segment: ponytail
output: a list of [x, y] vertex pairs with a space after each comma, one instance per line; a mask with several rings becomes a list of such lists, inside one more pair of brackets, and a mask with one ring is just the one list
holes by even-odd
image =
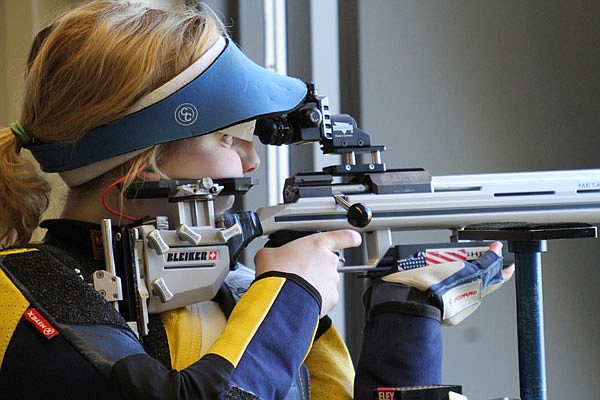
[[[41, 31], [35, 39], [27, 61], [22, 107], [18, 118], [25, 130], [14, 124], [12, 129], [0, 128], [0, 246], [27, 243], [49, 203], [50, 186], [33, 163], [19, 155], [22, 142], [36, 140], [42, 143], [54, 142], [73, 143], [93, 128], [112, 122], [123, 116], [136, 101], [172, 79], [192, 64], [225, 33], [223, 25], [207, 11], [198, 11], [191, 6], [176, 10], [152, 9], [140, 3], [112, 0], [98, 0], [84, 3], [59, 17], [49, 26]], [[159, 152], [156, 148], [140, 155], [133, 165], [137, 170], [143, 162], [158, 171], [156, 164]], [[75, 186], [69, 196], [79, 189]]]
[[10, 128], [0, 128], [0, 247], [16, 244], [20, 245], [25, 244], [30, 240], [33, 230], [37, 227], [41, 215], [48, 206], [49, 200], [50, 186], [32, 162], [20, 156], [20, 142]]

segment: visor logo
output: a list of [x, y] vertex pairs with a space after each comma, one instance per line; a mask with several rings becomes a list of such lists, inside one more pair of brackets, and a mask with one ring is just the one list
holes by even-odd
[[198, 112], [196, 108], [193, 104], [189, 103], [183, 103], [178, 106], [175, 111], [174, 116], [177, 123], [183, 126], [187, 126], [192, 125], [196, 121], [198, 116]]

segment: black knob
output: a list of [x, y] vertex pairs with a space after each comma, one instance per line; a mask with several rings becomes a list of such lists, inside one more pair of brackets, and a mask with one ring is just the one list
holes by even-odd
[[349, 223], [351, 225], [358, 228], [363, 228], [367, 226], [370, 222], [372, 218], [372, 212], [368, 207], [363, 204], [359, 203], [355, 203], [348, 208], [347, 213], [347, 220]]
[[304, 112], [303, 125], [305, 127], [312, 127], [319, 126], [321, 123], [323, 118], [321, 112], [318, 108], [314, 107], [309, 107], [311, 108], [307, 108]]

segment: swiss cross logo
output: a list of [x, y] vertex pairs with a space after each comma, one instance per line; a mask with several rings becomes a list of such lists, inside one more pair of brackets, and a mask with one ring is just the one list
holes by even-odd
[[35, 327], [45, 338], [49, 340], [58, 335], [60, 333], [34, 308], [29, 308], [24, 312], [23, 317]]
[[206, 251], [204, 250], [202, 251], [175, 251], [167, 253], [165, 258], [167, 263], [194, 262], [210, 261], [214, 261], [219, 258], [219, 254], [218, 250], [210, 250]]

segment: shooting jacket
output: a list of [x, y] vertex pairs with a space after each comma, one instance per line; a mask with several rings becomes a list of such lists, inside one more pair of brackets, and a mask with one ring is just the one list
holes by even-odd
[[[122, 398], [167, 399], [272, 399], [305, 398], [310, 393], [314, 400], [327, 397], [338, 399], [351, 398], [354, 373], [346, 347], [328, 319], [319, 320], [320, 296], [312, 286], [296, 275], [277, 273], [267, 274], [252, 282], [248, 288], [239, 286], [242, 279], [226, 280], [226, 288], [234, 300], [233, 304], [219, 304], [228, 318], [223, 330], [210, 345], [202, 344], [202, 325], [210, 322], [197, 306], [191, 306], [150, 317], [150, 335], [140, 342], [119, 313], [89, 285], [91, 272], [104, 268], [102, 261], [94, 260], [90, 246], [90, 230], [100, 228], [83, 222], [58, 220], [45, 223], [48, 230], [46, 243], [2, 250], [0, 256], [0, 398], [63, 398], [118, 399]], [[245, 292], [236, 304], [239, 291]]]

